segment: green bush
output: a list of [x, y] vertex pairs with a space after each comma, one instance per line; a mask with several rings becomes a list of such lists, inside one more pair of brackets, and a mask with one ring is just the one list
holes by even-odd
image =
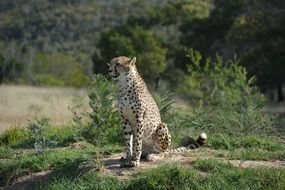
[[246, 135], [252, 135], [257, 134], [267, 136], [275, 133], [274, 127], [274, 118], [268, 114], [264, 112], [265, 101], [263, 96], [254, 85], [254, 78], [248, 79], [246, 69], [239, 65], [238, 60], [232, 60], [225, 63], [218, 55], [215, 63], [208, 58], [204, 63], [200, 53], [191, 49], [188, 53], [193, 63], [188, 65], [188, 72], [184, 79], [184, 83], [181, 84], [180, 91], [189, 96], [195, 108], [193, 112], [185, 117], [181, 125], [188, 128], [193, 127], [210, 132], [235, 136]]
[[235, 58], [231, 60], [225, 62], [221, 57], [217, 55], [215, 60], [208, 59], [204, 60], [202, 56], [199, 52], [189, 48], [187, 55], [191, 61], [187, 66], [187, 72], [184, 81], [179, 88], [181, 93], [185, 94], [189, 96], [193, 99], [194, 103], [201, 101], [205, 104], [211, 106], [223, 106], [228, 107], [228, 105], [233, 105], [230, 107], [245, 106], [247, 105], [239, 105], [242, 104], [253, 104], [253, 103], [257, 106], [262, 106], [264, 102], [264, 99], [259, 91], [254, 86], [255, 81], [254, 77], [248, 79], [247, 73], [245, 68], [239, 65], [239, 61]]
[[112, 83], [107, 80], [107, 78], [102, 75], [96, 75], [93, 80], [91, 87], [89, 91], [89, 97], [90, 101], [89, 104], [93, 111], [90, 114], [91, 121], [89, 125], [83, 134], [84, 137], [90, 142], [96, 144], [102, 144], [115, 143], [123, 144], [124, 135], [121, 117], [118, 112], [116, 102], [117, 95], [117, 91], [115, 87]]
[[220, 134], [233, 136], [248, 135], [253, 135], [257, 134], [262, 136], [275, 135], [276, 131], [274, 127], [274, 118], [260, 109], [253, 107], [249, 107], [247, 108], [243, 107], [234, 109], [229, 107], [229, 109], [224, 108], [220, 107], [212, 107], [202, 106], [198, 108], [185, 119], [184, 123], [185, 123], [184, 127], [192, 127], [209, 132], [211, 134]]

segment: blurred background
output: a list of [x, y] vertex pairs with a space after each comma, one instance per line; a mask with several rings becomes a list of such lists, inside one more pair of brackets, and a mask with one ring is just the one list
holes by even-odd
[[[144, 0], [108, 0], [104, 1], [94, 0], [0, 0], [0, 131], [12, 125], [23, 124], [34, 115], [42, 115], [49, 118], [55, 123], [62, 123], [71, 120], [73, 114], [69, 107], [79, 102], [88, 109], [87, 89], [93, 74], [107, 74], [107, 62], [112, 58], [120, 55], [137, 56], [137, 67], [152, 90], [157, 91], [163, 87], [173, 92], [183, 105], [191, 104], [191, 100], [197, 98], [203, 99], [215, 94], [216, 88], [210, 93], [201, 92], [201, 85], [205, 85], [206, 90], [211, 80], [224, 81], [225, 78], [217, 73], [233, 72], [236, 76], [238, 68], [224, 69], [225, 66], [238, 64], [246, 69], [246, 75], [248, 79], [254, 76], [254, 83], [267, 99], [266, 111], [280, 114], [283, 121], [285, 113], [284, 96], [285, 68], [285, 0], [279, 0]], [[209, 67], [216, 69], [216, 74], [210, 78], [206, 78]], [[231, 80], [232, 74], [227, 74], [227, 80]], [[238, 78], [245, 76], [241, 74]]]

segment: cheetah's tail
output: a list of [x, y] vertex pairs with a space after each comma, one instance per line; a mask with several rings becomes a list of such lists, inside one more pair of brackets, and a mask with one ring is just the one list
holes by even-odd
[[182, 143], [181, 141], [182, 147], [172, 149], [168, 149], [165, 153], [174, 153], [185, 152], [190, 150], [199, 148], [200, 147], [205, 144], [207, 139], [207, 136], [204, 132], [200, 134], [197, 140], [195, 140], [192, 138], [188, 136], [188, 137], [182, 139]]

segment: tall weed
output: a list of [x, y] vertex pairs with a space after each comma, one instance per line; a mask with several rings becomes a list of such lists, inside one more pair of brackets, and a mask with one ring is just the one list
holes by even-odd
[[83, 135], [89, 142], [96, 144], [116, 143], [122, 144], [124, 136], [122, 124], [120, 114], [119, 116], [118, 110], [116, 105], [117, 91], [116, 87], [102, 75], [96, 75], [93, 79], [92, 84], [89, 91], [89, 97], [90, 101], [89, 104], [92, 109], [92, 113], [90, 113], [91, 122], [85, 131]]

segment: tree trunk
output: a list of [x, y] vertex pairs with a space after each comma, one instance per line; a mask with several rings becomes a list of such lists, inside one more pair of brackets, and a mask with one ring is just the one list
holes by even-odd
[[277, 101], [279, 102], [283, 102], [284, 100], [284, 95], [282, 90], [282, 86], [283, 85], [279, 84], [277, 86]]
[[156, 76], [155, 83], [155, 90], [159, 90], [158, 89], [160, 85], [161, 77], [160, 74], [157, 78]]

